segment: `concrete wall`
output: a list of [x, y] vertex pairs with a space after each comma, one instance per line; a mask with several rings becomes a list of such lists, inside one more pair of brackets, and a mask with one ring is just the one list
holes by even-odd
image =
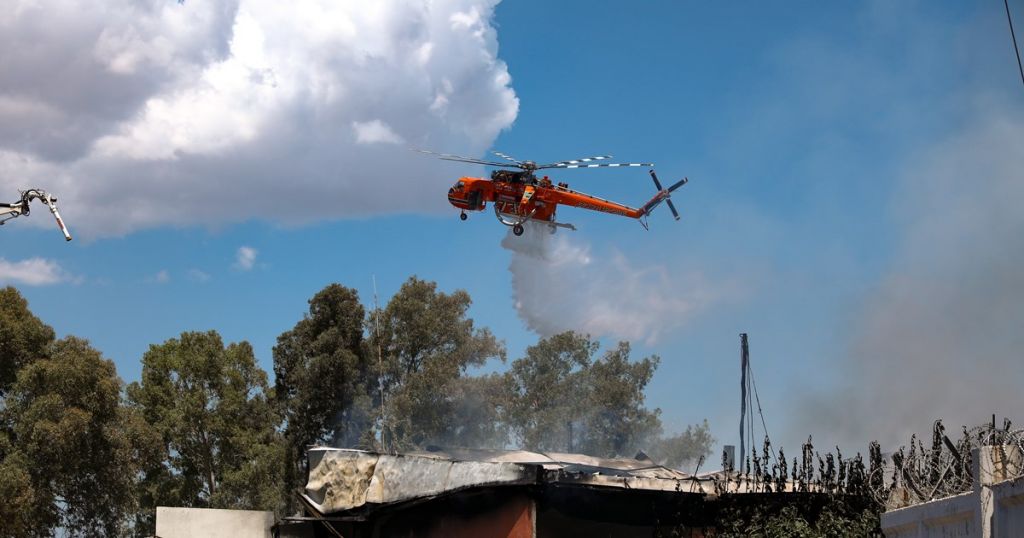
[[995, 538], [1012, 538], [1024, 535], [1024, 478], [1018, 478], [1017, 480], [1004, 482], [991, 486], [993, 502], [992, 535]]
[[157, 507], [156, 518], [156, 535], [161, 538], [213, 538], [225, 537], [272, 538], [271, 528], [274, 523], [274, 514], [272, 512], [169, 507]]
[[1012, 538], [1024, 536], [1024, 477], [1009, 479], [1010, 475], [1020, 475], [1012, 465], [1015, 459], [1020, 460], [1020, 454], [1012, 454], [1008, 459], [1005, 451], [987, 447], [973, 452], [972, 457], [974, 464], [973, 475], [980, 478], [976, 483], [973, 491], [950, 497], [886, 512], [882, 515], [881, 524], [885, 536], [889, 538], [945, 538], [949, 537]]
[[979, 496], [973, 491], [964, 494], [887, 512], [882, 515], [882, 527], [886, 538], [965, 537], [981, 536], [977, 528], [978, 513], [980, 506]]

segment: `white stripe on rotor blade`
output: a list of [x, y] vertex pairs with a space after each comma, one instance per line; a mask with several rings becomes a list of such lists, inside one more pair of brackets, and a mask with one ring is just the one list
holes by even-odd
[[492, 153], [500, 157], [504, 158], [513, 162], [519, 163], [520, 161], [508, 155], [501, 152], [496, 151], [492, 151]]
[[613, 163], [609, 164], [601, 164], [579, 165], [570, 165], [562, 166], [562, 168], [587, 168], [610, 167], [642, 167], [653, 166], [653, 164], [647, 163]]
[[563, 161], [556, 164], [575, 164], [599, 160], [603, 160], [607, 159], [612, 158], [611, 154], [606, 156], [598, 156], [580, 159], [574, 160]]

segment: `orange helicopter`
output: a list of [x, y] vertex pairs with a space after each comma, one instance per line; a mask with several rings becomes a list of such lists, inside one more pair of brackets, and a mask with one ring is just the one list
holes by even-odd
[[537, 178], [535, 172], [544, 169], [600, 168], [627, 167], [654, 167], [651, 163], [590, 163], [612, 158], [606, 155], [539, 165], [532, 161], [522, 161], [500, 152], [491, 152], [509, 162], [497, 162], [423, 150], [416, 151], [437, 156], [443, 160], [472, 163], [502, 168], [515, 168], [520, 170], [493, 170], [490, 179], [463, 177], [448, 191], [448, 202], [461, 210], [460, 220], [468, 219], [466, 211], [483, 211], [488, 202], [492, 203], [497, 219], [503, 224], [510, 227], [516, 236], [523, 235], [526, 221], [532, 221], [549, 226], [552, 234], [558, 227], [575, 230], [574, 225], [556, 221], [556, 211], [559, 204], [635, 218], [647, 229], [647, 216], [662, 202], [666, 202], [676, 220], [681, 219], [670, 199], [671, 193], [687, 182], [686, 178], [664, 189], [653, 170], [648, 170], [659, 192], [643, 206], [635, 208], [569, 189], [568, 183], [553, 184], [547, 176]]

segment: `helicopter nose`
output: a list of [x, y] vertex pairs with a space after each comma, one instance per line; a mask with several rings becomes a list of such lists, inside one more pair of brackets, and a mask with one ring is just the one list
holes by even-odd
[[458, 194], [456, 192], [454, 188], [449, 189], [448, 195], [448, 199], [450, 203], [454, 206], [462, 208], [465, 204], [465, 199]]

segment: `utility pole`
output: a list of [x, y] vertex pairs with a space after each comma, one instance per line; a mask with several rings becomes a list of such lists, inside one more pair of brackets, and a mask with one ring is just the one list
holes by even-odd
[[743, 463], [746, 457], [745, 444], [745, 433], [746, 429], [744, 424], [747, 413], [747, 397], [748, 381], [747, 376], [749, 369], [749, 358], [748, 337], [747, 333], [740, 333], [741, 347], [741, 414], [739, 426], [740, 440], [739, 463], [739, 469], [743, 470]]
[[[766, 445], [770, 445], [768, 430], [757, 392], [757, 388], [750, 362], [749, 346], [747, 333], [741, 333], [741, 405], [739, 470], [750, 473], [749, 455], [746, 451], [748, 441], [752, 450], [756, 447], [754, 438], [755, 428], [754, 408], [756, 403], [757, 410], [763, 429]], [[771, 453], [773, 457], [777, 454], [773, 448]], [[750, 401], [752, 395], [754, 400]]]
[[375, 275], [372, 275], [373, 284], [374, 300], [375, 330], [375, 339], [377, 344], [378, 362], [378, 382], [381, 402], [380, 409], [380, 419], [381, 423], [380, 436], [381, 447], [383, 451], [387, 452], [387, 446], [385, 437], [386, 431], [386, 410], [385, 401], [384, 382], [383, 378], [384, 374], [382, 357], [379, 312], [379, 308]]

